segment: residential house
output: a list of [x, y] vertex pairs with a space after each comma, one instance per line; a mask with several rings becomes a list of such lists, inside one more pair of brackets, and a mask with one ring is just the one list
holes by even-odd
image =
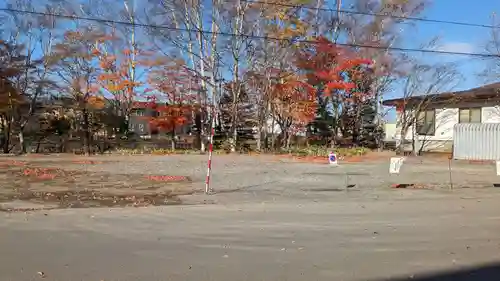
[[[451, 152], [453, 143], [453, 129], [455, 124], [462, 123], [500, 123], [500, 83], [495, 83], [463, 91], [442, 93], [440, 94], [399, 98], [384, 101], [383, 105], [392, 107], [396, 107], [397, 115], [397, 121], [395, 139], [398, 144], [402, 144], [404, 151], [411, 151], [414, 143], [417, 151], [430, 152]], [[404, 136], [402, 136], [402, 129], [404, 120], [408, 120], [407, 116], [415, 116]]]
[[384, 139], [385, 142], [391, 142], [395, 141], [396, 132], [397, 128], [397, 124], [395, 123], [385, 123], [384, 126], [384, 130], [385, 134]]

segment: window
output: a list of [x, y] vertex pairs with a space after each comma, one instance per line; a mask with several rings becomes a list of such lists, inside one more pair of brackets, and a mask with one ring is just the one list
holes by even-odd
[[145, 110], [143, 109], [133, 109], [132, 114], [132, 116], [145, 116]]
[[459, 123], [481, 123], [481, 108], [462, 108], [460, 109], [459, 110]]
[[430, 136], [435, 134], [435, 110], [427, 110], [423, 111], [420, 111], [417, 117], [416, 124], [416, 130], [418, 135], [425, 135]]

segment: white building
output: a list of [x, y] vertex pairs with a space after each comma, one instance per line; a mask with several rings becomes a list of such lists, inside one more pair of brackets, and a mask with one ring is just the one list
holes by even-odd
[[[436, 152], [451, 152], [453, 143], [453, 128], [455, 124], [462, 123], [500, 123], [500, 83], [496, 83], [464, 91], [445, 93], [433, 95], [408, 97], [383, 101], [383, 105], [387, 106], [396, 107], [397, 113], [397, 122], [396, 126], [395, 139], [397, 143], [403, 142], [403, 151], [411, 151], [412, 147], [412, 143], [414, 140], [417, 151]], [[403, 139], [401, 135], [404, 119], [409, 127]]]
[[385, 124], [384, 125], [384, 130], [385, 134], [384, 141], [388, 142], [395, 141], [396, 132], [397, 128], [397, 124], [395, 123], [387, 123]]

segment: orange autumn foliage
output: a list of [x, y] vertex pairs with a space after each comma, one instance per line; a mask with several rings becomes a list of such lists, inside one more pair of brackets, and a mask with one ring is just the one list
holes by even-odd
[[[309, 4], [310, 0], [276, 0], [271, 4], [256, 2], [251, 4], [252, 9], [258, 9], [262, 16], [267, 22], [265, 31], [268, 36], [281, 39], [292, 39], [306, 36], [310, 25], [309, 23], [313, 14], [307, 9], [298, 14], [296, 7]], [[280, 44], [289, 44], [287, 41], [280, 41]]]
[[307, 124], [314, 120], [317, 106], [315, 94], [316, 90], [311, 86], [296, 76], [290, 76], [285, 79], [280, 79], [280, 81], [274, 84], [272, 92], [272, 102], [273, 114], [277, 115], [281, 119], [288, 123], [286, 127], [294, 132], [296, 132], [304, 129]]
[[60, 75], [64, 76], [67, 83], [68, 91], [72, 96], [79, 108], [83, 110], [90, 109], [103, 109], [106, 105], [105, 98], [101, 95], [99, 85], [95, 81], [100, 72], [99, 68], [94, 67], [99, 61], [100, 53], [96, 47], [98, 45], [112, 39], [112, 37], [96, 32], [70, 31], [66, 31], [62, 41], [54, 46], [53, 54], [47, 59], [58, 68]]
[[131, 103], [136, 97], [136, 88], [142, 85], [134, 76], [135, 68], [138, 64], [136, 60], [130, 56], [131, 52], [128, 48], [116, 54], [111, 54], [105, 51], [98, 51], [97, 54], [99, 57], [99, 65], [102, 71], [97, 78], [102, 89], [111, 94], [115, 100], [124, 103]]
[[87, 101], [89, 105], [96, 109], [103, 109], [106, 105], [106, 99], [100, 96], [94, 95], [89, 97], [88, 97]]

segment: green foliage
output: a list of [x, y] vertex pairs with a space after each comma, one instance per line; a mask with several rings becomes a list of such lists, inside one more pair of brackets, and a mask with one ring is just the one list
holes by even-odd
[[315, 136], [324, 141], [331, 137], [332, 137], [335, 122], [335, 118], [330, 110], [328, 109], [329, 97], [318, 96], [318, 100], [317, 115], [313, 122], [310, 123], [308, 127], [308, 131], [311, 135]]
[[[155, 148], [151, 149], [146, 148], [142, 149], [123, 149], [119, 148], [121, 149], [117, 149], [113, 152], [120, 154], [129, 155], [140, 155], [144, 154], [159, 155], [199, 155], [200, 151], [196, 149], [178, 149], [174, 150], [170, 149]], [[224, 154], [226, 154], [226, 151], [218, 149], [213, 151], [213, 154], [219, 155]]]
[[[310, 156], [323, 157], [327, 157], [331, 151], [333, 150], [329, 148], [324, 146], [309, 146], [308, 148], [294, 149], [285, 152], [293, 155], [302, 156]], [[362, 147], [355, 148], [337, 148], [333, 151], [339, 156], [348, 157], [357, 156], [361, 156], [367, 154], [370, 150], [366, 148]]]
[[362, 147], [358, 147], [356, 148], [340, 148], [335, 150], [338, 156], [350, 157], [355, 156], [361, 156], [366, 154], [370, 151], [368, 148]]

